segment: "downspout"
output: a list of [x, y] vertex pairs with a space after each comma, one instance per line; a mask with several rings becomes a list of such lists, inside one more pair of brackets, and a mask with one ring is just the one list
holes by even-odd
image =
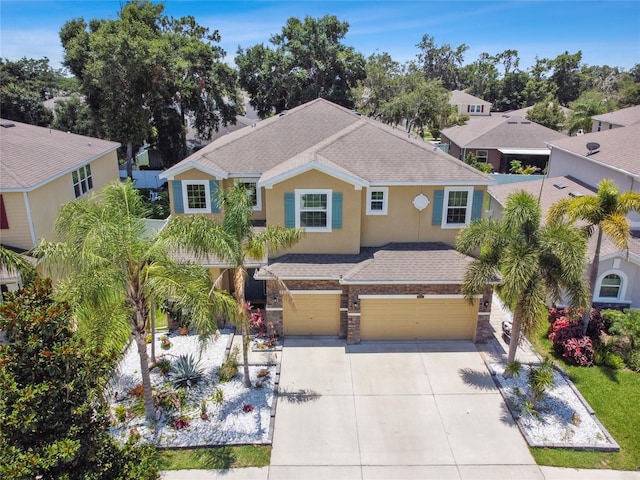
[[30, 231], [32, 246], [34, 249], [37, 245], [37, 240], [33, 218], [31, 212], [30, 203], [29, 199], [28, 192], [24, 191], [23, 195], [27, 216]]

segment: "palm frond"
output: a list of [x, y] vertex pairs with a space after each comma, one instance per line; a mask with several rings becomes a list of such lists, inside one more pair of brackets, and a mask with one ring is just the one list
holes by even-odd
[[505, 236], [505, 232], [500, 221], [491, 218], [472, 222], [469, 226], [461, 230], [456, 237], [456, 250], [461, 253], [469, 256], [483, 247], [487, 247], [491, 249], [497, 248], [499, 244]]
[[625, 214], [625, 215], [630, 212], [633, 211], [640, 214], [640, 193], [636, 192], [625, 192], [620, 194], [618, 202], [618, 213]]
[[25, 284], [35, 277], [35, 270], [32, 264], [22, 255], [4, 247], [0, 246], [0, 269], [3, 269], [10, 273], [19, 274]]
[[600, 227], [605, 234], [615, 243], [618, 248], [623, 249], [627, 249], [631, 231], [629, 223], [624, 215], [619, 213], [609, 215], [600, 223]]
[[467, 301], [472, 301], [475, 295], [483, 293], [488, 284], [496, 282], [499, 278], [499, 272], [495, 263], [485, 261], [481, 258], [472, 261], [465, 272], [463, 277], [462, 292]]

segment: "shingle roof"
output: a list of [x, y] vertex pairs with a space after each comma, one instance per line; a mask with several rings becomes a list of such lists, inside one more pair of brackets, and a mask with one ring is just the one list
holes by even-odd
[[[510, 194], [521, 190], [529, 193], [539, 199], [541, 207], [543, 222], [550, 207], [559, 200], [572, 197], [576, 193], [588, 196], [596, 195], [594, 190], [570, 177], [560, 177], [544, 178], [538, 180], [490, 186], [487, 192], [504, 207]], [[620, 249], [604, 234], [602, 242], [600, 255], [603, 256], [618, 252]], [[640, 256], [640, 238], [632, 238], [629, 244], [629, 251]], [[596, 238], [594, 234], [589, 240], [588, 245], [589, 260], [591, 260], [595, 251]], [[565, 188], [558, 188], [564, 184]]]
[[[640, 176], [640, 123], [622, 128], [617, 128], [571, 137], [566, 137], [562, 139], [551, 140], [547, 142], [552, 149], [551, 159], [553, 160], [553, 147], [571, 152], [592, 161], [600, 163], [616, 169], [622, 170], [636, 176]], [[594, 142], [600, 145], [596, 152], [589, 156], [586, 144], [590, 142]]]
[[640, 105], [638, 105], [595, 116], [591, 117], [594, 120], [605, 122], [612, 124], [624, 126], [629, 126], [635, 124], [640, 123]]
[[367, 182], [397, 182], [446, 183], [450, 180], [473, 184], [488, 184], [492, 181], [483, 174], [433, 147], [430, 143], [371, 119], [360, 116], [349, 110], [322, 99], [318, 99], [293, 109], [284, 114], [259, 122], [254, 126], [231, 133], [200, 150], [165, 172], [163, 176], [168, 178], [191, 167], [196, 166], [228, 176], [260, 175], [265, 174], [261, 180], [262, 184], [313, 162], [321, 163], [340, 174]]
[[449, 104], [454, 105], [487, 105], [491, 106], [491, 103], [460, 90], [453, 90], [450, 97]]
[[344, 283], [461, 283], [465, 270], [472, 258], [461, 254], [447, 244], [436, 242], [425, 243], [393, 243], [377, 248], [363, 248], [359, 254], [349, 255], [321, 254], [291, 254], [272, 260], [268, 266], [261, 268], [255, 278], [268, 279], [276, 276], [282, 279], [339, 279]]
[[64, 132], [47, 128], [5, 120], [0, 120], [3, 123], [16, 125], [9, 128], [0, 127], [0, 190], [27, 190], [52, 180], [118, 148], [119, 143]]
[[545, 142], [567, 137], [564, 134], [517, 116], [506, 114], [497, 114], [484, 117], [473, 117], [464, 125], [451, 127], [441, 130], [443, 135], [462, 148], [482, 148], [486, 149], [509, 148], [545, 148]]

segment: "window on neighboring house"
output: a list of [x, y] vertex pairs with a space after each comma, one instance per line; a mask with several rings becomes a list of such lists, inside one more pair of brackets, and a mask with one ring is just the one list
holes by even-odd
[[257, 179], [243, 178], [239, 180], [245, 187], [249, 193], [250, 201], [254, 211], [258, 211], [262, 210], [261, 201], [261, 193], [257, 186]]
[[308, 231], [313, 232], [331, 231], [331, 212], [332, 207], [331, 203], [332, 199], [331, 190], [295, 190], [296, 228], [304, 228]]
[[488, 151], [486, 150], [477, 150], [476, 153], [476, 158], [478, 162], [485, 162], [485, 164], [488, 160]]
[[602, 129], [602, 121], [598, 121], [597, 130], [597, 131], [601, 131]]
[[607, 274], [601, 281], [599, 293], [599, 298], [619, 298], [622, 285], [622, 280], [620, 276], [616, 274]]
[[442, 221], [442, 228], [458, 228], [466, 225], [470, 222], [472, 197], [473, 187], [465, 187], [463, 188], [445, 188]]
[[482, 113], [483, 111], [483, 105], [469, 105], [468, 112], [471, 113]]
[[90, 165], [86, 165], [72, 172], [72, 176], [75, 198], [78, 198], [93, 189], [93, 184], [91, 170]]
[[205, 180], [201, 181], [183, 181], [183, 187], [182, 189], [184, 205], [184, 213], [207, 213], [211, 211], [209, 182]]
[[388, 208], [388, 187], [378, 187], [376, 188], [369, 188], [367, 191], [367, 207], [366, 211], [367, 215], [386, 215]]
[[10, 229], [8, 219], [6, 212], [4, 201], [2, 194], [0, 194], [0, 229]]

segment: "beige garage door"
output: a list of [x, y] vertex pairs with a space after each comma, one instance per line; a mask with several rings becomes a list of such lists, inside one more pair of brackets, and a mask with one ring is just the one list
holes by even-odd
[[295, 293], [293, 297], [295, 301], [295, 309], [293, 308], [289, 299], [285, 296], [283, 311], [284, 335], [339, 335], [340, 331], [340, 294], [301, 294]]
[[477, 300], [471, 305], [461, 298], [445, 299], [431, 299], [427, 297], [422, 299], [414, 298], [390, 299], [372, 299], [366, 298], [361, 300], [361, 340], [377, 340], [390, 339], [394, 340], [411, 339], [457, 339], [474, 340], [477, 320]]

